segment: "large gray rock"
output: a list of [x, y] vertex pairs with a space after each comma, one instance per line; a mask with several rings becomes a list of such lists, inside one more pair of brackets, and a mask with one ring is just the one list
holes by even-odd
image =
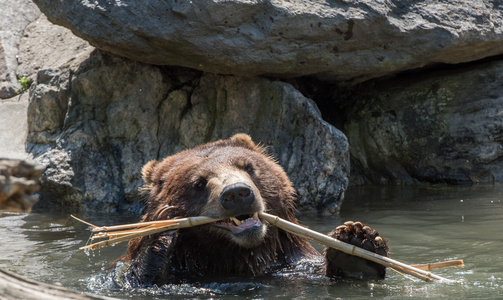
[[286, 83], [266, 79], [216, 75], [185, 69], [156, 67], [97, 51], [76, 69], [50, 69], [39, 71], [35, 86], [30, 90], [29, 125], [29, 149], [47, 168], [42, 177], [41, 204], [57, 203], [63, 205], [96, 208], [107, 210], [129, 207], [133, 209], [141, 206], [138, 202], [138, 187], [143, 184], [140, 174], [141, 167], [150, 160], [158, 159], [196, 145], [242, 132], [250, 134], [256, 142], [262, 142], [285, 168], [298, 191], [298, 205], [301, 210], [316, 210], [320, 212], [337, 212], [348, 183], [349, 167], [349, 151], [346, 138], [341, 132], [322, 120], [315, 104]]
[[46, 16], [41, 14], [37, 19], [30, 23], [24, 28], [22, 36], [19, 42], [19, 50], [16, 58], [18, 63], [17, 69], [17, 73], [23, 76], [30, 76], [34, 81], [38, 71], [40, 70], [61, 67], [65, 68], [73, 63], [77, 63], [81, 61], [81, 57], [87, 57], [91, 51], [95, 49], [85, 41], [73, 35], [71, 31], [61, 26], [56, 26], [47, 20]]
[[0, 0], [0, 89], [0, 99], [10, 98], [15, 96], [21, 87], [18, 83], [18, 75], [23, 76], [27, 74], [18, 74], [17, 69], [18, 66], [19, 44], [26, 26], [37, 19], [41, 13], [35, 4], [29, 0]]
[[7, 99], [15, 96], [22, 90], [17, 78], [24, 77], [33, 79], [38, 70], [62, 65], [74, 59], [88, 48], [92, 48], [88, 43], [72, 34], [70, 30], [59, 26], [55, 26], [47, 20], [46, 16], [42, 14], [36, 5], [30, 0], [0, 0], [0, 99]]
[[459, 184], [503, 182], [503, 61], [499, 60], [459, 67], [449, 70], [413, 74], [396, 79], [357, 86], [351, 97], [356, 100], [348, 111], [345, 131], [351, 144], [352, 166], [352, 183], [365, 183], [363, 182], [410, 184], [420, 182]]
[[371, 0], [351, 1], [298, 0], [292, 1], [253, 1], [241, 0], [219, 1], [194, 0], [190, 1], [136, 1], [128, 0], [116, 1], [34, 0], [52, 22], [66, 27], [98, 48], [136, 60], [158, 65], [178, 65], [215, 73], [251, 76], [266, 75], [285, 78], [313, 74], [326, 79], [341, 81], [358, 81], [437, 63], [454, 63], [465, 62], [503, 53], [503, 10], [500, 1], [452, 1], [375, 1]]
[[[20, 87], [17, 81], [17, 76], [25, 76], [35, 80], [35, 75], [38, 70], [57, 66], [67, 68], [80, 57], [88, 55], [93, 48], [85, 41], [75, 36], [67, 28], [52, 25], [31, 1], [16, 0], [6, 1], [0, 0], [0, 97], [11, 98], [0, 101], [0, 157], [15, 159], [29, 160], [33, 157], [25, 151], [26, 138], [28, 133], [27, 113], [29, 100], [27, 91], [17, 96]], [[51, 110], [50, 105], [44, 111]]]
[[28, 77], [35, 81], [35, 75], [38, 70], [52, 66], [62, 66], [70, 64], [75, 59], [84, 54], [92, 48], [87, 42], [75, 36], [68, 29], [51, 24], [33, 2], [26, 0], [0, 0], [0, 97], [5, 99], [0, 100], [0, 158], [26, 160], [32, 164], [32, 154], [25, 152], [25, 147], [28, 130], [27, 114], [29, 99], [27, 91], [19, 95], [21, 87], [17, 81], [19, 76]]

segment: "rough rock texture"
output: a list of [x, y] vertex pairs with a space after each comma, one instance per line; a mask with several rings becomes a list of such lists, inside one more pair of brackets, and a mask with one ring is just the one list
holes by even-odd
[[[68, 29], [53, 25], [46, 18], [31, 1], [18, 0], [12, 1], [0, 1], [0, 98], [9, 98], [0, 101], [0, 158], [4, 158], [26, 160], [32, 163], [33, 156], [25, 151], [25, 147], [28, 130], [27, 116], [29, 97], [27, 92], [17, 95], [20, 88], [16, 77], [25, 76], [36, 81], [36, 72], [41, 69], [46, 69], [52, 66], [67, 68], [82, 56], [88, 55], [93, 48], [88, 43], [72, 34]], [[47, 111], [51, 109], [50, 105], [42, 110]]]
[[76, 70], [61, 69], [43, 70], [38, 73], [36, 85], [30, 90], [31, 100], [29, 111], [29, 149], [47, 168], [42, 178], [41, 202], [49, 200], [65, 205], [89, 207], [112, 210], [122, 205], [137, 205], [137, 189], [142, 183], [140, 172], [142, 165], [152, 159], [159, 159], [184, 149], [241, 132], [249, 133], [254, 140], [262, 142], [285, 168], [299, 193], [298, 204], [301, 210], [312, 210], [336, 212], [348, 183], [349, 159], [347, 140], [341, 132], [322, 120], [315, 104], [286, 83], [264, 79], [214, 75], [186, 69], [156, 67], [97, 51]]
[[[58, 204], [112, 210], [122, 207], [139, 207], [136, 188], [142, 184], [138, 171], [144, 163], [205, 142], [243, 132], [266, 144], [289, 174], [299, 192], [299, 208], [334, 212], [348, 182], [348, 144], [343, 134], [322, 120], [316, 106], [308, 98], [314, 99], [329, 122], [344, 130], [350, 140], [352, 159], [352, 183], [438, 183], [501, 182], [501, 126], [499, 116], [501, 62], [479, 62], [446, 71], [427, 69], [421, 73], [392, 77], [396, 72], [442, 62], [457, 63], [502, 53], [502, 7], [498, 1], [367, 1], [325, 2], [321, 1], [217, 2], [208, 1], [176, 2], [143, 1], [139, 10], [135, 1], [36, 1], [52, 21], [67, 26], [102, 49], [155, 64], [174, 64], [222, 74], [273, 75], [283, 78], [309, 74], [318, 76], [289, 79], [306, 97], [284, 82], [255, 77], [225, 76], [177, 67], [154, 66], [98, 51], [91, 55], [94, 48], [65, 28], [51, 24], [31, 2], [23, 0], [0, 0], [0, 97], [11, 97], [18, 89], [16, 76], [29, 76], [36, 83], [31, 87], [28, 109], [25, 94], [0, 103], [0, 153], [21, 153], [28, 126], [28, 149], [47, 169], [42, 177], [41, 205]], [[350, 93], [338, 88], [345, 83], [355, 83], [379, 76], [388, 78], [346, 86]], [[21, 120], [27, 109], [29, 121]]]
[[17, 59], [19, 52], [19, 44], [26, 26], [38, 18], [41, 14], [36, 5], [31, 0], [20, 0], [14, 1], [4, 0], [0, 0], [1, 13], [0, 14], [0, 99], [10, 98], [15, 96], [21, 87], [18, 82], [18, 76], [23, 76], [27, 74], [19, 74], [17, 71], [18, 63]]
[[39, 188], [38, 179], [43, 171], [42, 167], [20, 160], [0, 159], [0, 210], [7, 210], [17, 212], [30, 212], [33, 205], [37, 202], [37, 198], [33, 195]]
[[0, 99], [6, 99], [16, 96], [21, 88], [17, 78], [29, 76], [32, 80], [38, 70], [62, 65], [74, 59], [87, 49], [91, 49], [88, 43], [72, 34], [70, 30], [51, 24], [33, 2], [28, 0], [0, 0]]
[[496, 60], [483, 63], [471, 64], [445, 70], [410, 74], [399, 78], [357, 86], [351, 95], [351, 99], [357, 99], [349, 108], [345, 130], [351, 145], [352, 165], [352, 183], [363, 183], [367, 182], [408, 184], [420, 182], [458, 184], [503, 182], [503, 60]]
[[134, 1], [128, 0], [114, 1], [34, 0], [52, 22], [66, 27], [98, 48], [140, 61], [160, 65], [178, 65], [220, 74], [251, 75], [271, 75], [285, 78], [310, 74], [314, 74], [327, 79], [360, 81], [404, 70], [417, 68], [436, 63], [455, 63], [471, 61], [503, 53], [503, 8], [500, 1], [457, 1], [405, 1], [401, 0], [383, 1], [364, 0], [354, 1], [297, 0], [293, 1], [254, 1], [242, 0], [220, 1]]
[[81, 61], [80, 57], [87, 56], [95, 48], [90, 46], [87, 42], [73, 35], [71, 31], [61, 26], [56, 26], [47, 20], [46, 16], [42, 14], [35, 20], [25, 27], [19, 43], [19, 52], [17, 56], [18, 65], [17, 69], [17, 73], [22, 76], [31, 76], [34, 81], [38, 71], [41, 70], [59, 67], [65, 67], [77, 61]]
[[0, 100], [0, 158], [28, 160], [32, 158], [30, 154], [25, 151], [25, 145], [28, 132], [27, 111], [29, 100], [28, 93], [23, 93], [22, 95], [5, 100]]

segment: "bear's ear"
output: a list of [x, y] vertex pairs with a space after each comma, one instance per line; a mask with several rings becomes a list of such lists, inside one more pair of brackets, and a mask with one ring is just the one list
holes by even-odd
[[231, 143], [235, 145], [262, 153], [264, 149], [260, 146], [259, 146], [254, 143], [249, 135], [241, 133], [237, 134], [236, 134], [230, 138]]
[[146, 183], [147, 184], [151, 184], [153, 180], [152, 175], [156, 165], [159, 163], [157, 160], [152, 160], [143, 166], [141, 173], [143, 178]]

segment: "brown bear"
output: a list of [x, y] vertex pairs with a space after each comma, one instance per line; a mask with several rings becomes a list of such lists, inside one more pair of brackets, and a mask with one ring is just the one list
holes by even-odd
[[[196, 216], [206, 216], [224, 220], [213, 223], [190, 228], [175, 230], [131, 240], [126, 255], [121, 259], [127, 267], [123, 275], [128, 284], [135, 286], [193, 281], [203, 276], [226, 275], [251, 276], [270, 273], [295, 264], [302, 259], [322, 256], [306, 240], [283, 231], [258, 218], [258, 212], [266, 212], [296, 223], [294, 202], [296, 193], [285, 172], [263, 148], [253, 143], [249, 135], [237, 134], [229, 139], [221, 140], [199, 146], [168, 157], [161, 162], [151, 161], [144, 166], [142, 172], [145, 184], [142, 190], [148, 203], [142, 221], [151, 221]], [[385, 278], [385, 268], [369, 261], [350, 256], [333, 249], [325, 250], [326, 263], [326, 276], [337, 277], [353, 276], [365, 278]], [[377, 232], [357, 222], [340, 226], [332, 232], [332, 236], [387, 256], [387, 245]]]

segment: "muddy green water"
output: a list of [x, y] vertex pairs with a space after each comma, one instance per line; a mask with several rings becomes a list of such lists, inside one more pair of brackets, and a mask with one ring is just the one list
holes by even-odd
[[[318, 231], [327, 232], [346, 220], [359, 220], [372, 225], [390, 240], [392, 258], [411, 264], [457, 259], [463, 259], [466, 267], [435, 270], [436, 274], [452, 279], [461, 280], [460, 284], [430, 283], [409, 280], [389, 270], [385, 281], [367, 282], [353, 281], [333, 282], [321, 276], [310, 275], [308, 264], [295, 271], [269, 276], [250, 278], [209, 278], [207, 282], [195, 284], [167, 285], [159, 288], [139, 289], [120, 288], [107, 278], [111, 262], [126, 251], [123, 244], [91, 253], [77, 249], [86, 243], [89, 233], [84, 225], [78, 224], [69, 217], [68, 213], [40, 211], [29, 214], [0, 213], [0, 267], [33, 279], [91, 293], [126, 299], [130, 298], [139, 299], [267, 299], [271, 298], [288, 299], [362, 299], [366, 298], [401, 299], [443, 298], [448, 299], [503, 299], [503, 186], [477, 186], [471, 187], [358, 187], [349, 188], [340, 215], [327, 217], [305, 216], [300, 218], [302, 223]], [[139, 216], [111, 214], [81, 213], [80, 217], [99, 225], [126, 223], [138, 220]]]

